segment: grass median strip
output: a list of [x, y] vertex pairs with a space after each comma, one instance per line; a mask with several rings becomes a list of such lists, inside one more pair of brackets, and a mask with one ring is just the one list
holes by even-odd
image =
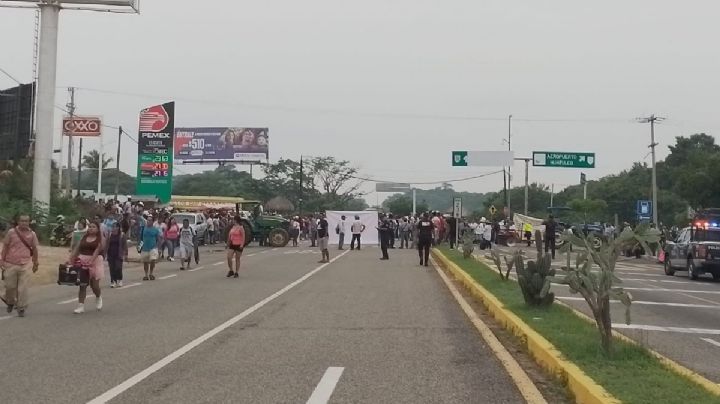
[[526, 306], [518, 286], [515, 282], [501, 280], [497, 273], [482, 263], [472, 259], [464, 259], [459, 251], [442, 248], [440, 250], [446, 257], [459, 266], [503, 303], [506, 309], [510, 310], [555, 346], [564, 356], [615, 397], [626, 403], [719, 403], [720, 398], [687, 379], [678, 375], [666, 367], [656, 358], [643, 348], [618, 339], [614, 343], [614, 354], [609, 358], [603, 354], [597, 330], [594, 326], [579, 318], [568, 308], [555, 304], [546, 310]]

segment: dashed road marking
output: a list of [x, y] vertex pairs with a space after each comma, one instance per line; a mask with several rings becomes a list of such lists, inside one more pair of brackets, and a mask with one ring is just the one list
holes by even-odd
[[344, 370], [344, 367], [329, 367], [324, 374], [306, 404], [324, 404], [328, 403], [333, 392]]
[[218, 266], [224, 264], [224, 263], [225, 262], [222, 261], [212, 264], [214, 266]]
[[717, 341], [710, 338], [701, 338], [701, 340], [702, 340], [718, 347], [720, 347], [720, 342]]
[[703, 334], [720, 335], [720, 329], [690, 328], [692, 327], [679, 327], [661, 326], [637, 324], [632, 324], [628, 325], [623, 323], [613, 323], [612, 327], [616, 329], [632, 329], [649, 331], [670, 332], [692, 334]]
[[204, 266], [200, 266], [192, 269], [189, 269], [188, 272], [193, 272], [204, 269], [206, 267]]
[[[665, 306], [676, 307], [699, 308], [720, 309], [720, 304], [710, 305], [695, 304], [683, 303], [663, 302], [647, 301], [637, 301], [633, 300], [632, 303], [634, 305], [650, 305]], [[581, 297], [567, 297], [557, 296], [556, 298], [561, 300], [570, 301], [585, 301], [585, 299]], [[619, 303], [619, 300], [611, 300], [611, 303]]]
[[4, 317], [0, 317], [0, 321], [5, 320], [12, 318], [12, 316], [2, 316]]
[[157, 279], [164, 280], [168, 279], [179, 276], [176, 274], [170, 274], [172, 275], [162, 276], [164, 277], [160, 277]]

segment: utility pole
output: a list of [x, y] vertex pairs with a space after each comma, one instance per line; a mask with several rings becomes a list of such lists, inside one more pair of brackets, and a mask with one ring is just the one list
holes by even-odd
[[298, 198], [299, 206], [299, 214], [302, 218], [303, 198], [303, 166], [303, 158], [301, 154], [300, 161], [300, 167], [299, 188], [299, 200]]
[[656, 156], [655, 147], [659, 144], [655, 142], [654, 130], [655, 122], [660, 122], [666, 119], [663, 117], [656, 117], [654, 114], [649, 117], [643, 118], [638, 118], [638, 122], [643, 123], [650, 123], [651, 135], [651, 144], [648, 146], [651, 148], [652, 162], [652, 201], [653, 221], [654, 225], [659, 227], [658, 215], [657, 192], [657, 183], [656, 160]]
[[[511, 174], [511, 168], [512, 167], [508, 166], [507, 190], [506, 195], [506, 205], [510, 214], [511, 214], [510, 194], [512, 189], [511, 184], [512, 179]], [[508, 137], [507, 141], [508, 145], [508, 151], [512, 151], [511, 144], [511, 125], [512, 113], [508, 117]]]
[[97, 197], [96, 199], [99, 200], [100, 196], [102, 193], [102, 180], [103, 162], [104, 158], [103, 145], [103, 136], [102, 131], [99, 137], [100, 143], [100, 148], [98, 152], [99, 158], [98, 164]]
[[529, 192], [529, 163], [530, 159], [525, 159], [525, 182], [524, 203], [524, 215], [528, 215]]
[[83, 140], [81, 136], [79, 146], [78, 166], [77, 173], [77, 197], [79, 198], [81, 194], [80, 192], [81, 188], [81, 178], [82, 158]]
[[121, 142], [123, 131], [122, 126], [119, 126], [118, 131], [117, 153], [116, 156], [116, 177], [114, 193], [114, 198], [117, 202], [118, 198], [119, 188], [120, 174], [119, 176], [120, 170], [120, 162], [121, 146]]
[[68, 110], [70, 119], [70, 124], [71, 128], [69, 132], [65, 132], [68, 137], [68, 155], [67, 172], [66, 195], [72, 196], [71, 172], [73, 157], [73, 150], [74, 146], [73, 141], [73, 135], [75, 128], [74, 118], [75, 106], [75, 87], [69, 87], [68, 91], [70, 95], [70, 100], [66, 106]]
[[416, 216], [417, 214], [416, 194], [417, 189], [413, 187], [412, 190], [412, 207], [413, 215]]
[[551, 188], [550, 203], [550, 208], [554, 207], [553, 206], [554, 198], [554, 184], [555, 183], [551, 184]]

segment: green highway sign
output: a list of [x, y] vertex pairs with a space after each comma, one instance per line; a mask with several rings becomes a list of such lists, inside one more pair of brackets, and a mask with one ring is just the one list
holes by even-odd
[[558, 152], [536, 151], [533, 154], [533, 166], [546, 167], [582, 168], [595, 168], [596, 159], [594, 153], [570, 152]]
[[452, 166], [468, 166], [467, 158], [468, 152], [466, 151], [453, 151], [452, 154]]
[[452, 151], [452, 158], [451, 162], [453, 167], [460, 166], [473, 166], [496, 167], [502, 167], [511, 166], [514, 162], [514, 152], [510, 151]]

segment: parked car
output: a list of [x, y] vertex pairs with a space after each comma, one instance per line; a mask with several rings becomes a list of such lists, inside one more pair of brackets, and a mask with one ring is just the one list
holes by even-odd
[[691, 226], [684, 228], [674, 240], [666, 242], [665, 249], [664, 271], [666, 275], [673, 276], [676, 271], [688, 271], [688, 277], [694, 280], [704, 273], [712, 274], [714, 280], [720, 281], [720, 221], [718, 217], [713, 221], [694, 221]]
[[174, 213], [171, 217], [175, 219], [179, 226], [182, 226], [183, 221], [188, 218], [190, 225], [190, 227], [194, 229], [197, 235], [199, 245], [204, 245], [208, 239], [208, 235], [207, 222], [205, 217], [203, 213], [184, 212], [179, 213]]

